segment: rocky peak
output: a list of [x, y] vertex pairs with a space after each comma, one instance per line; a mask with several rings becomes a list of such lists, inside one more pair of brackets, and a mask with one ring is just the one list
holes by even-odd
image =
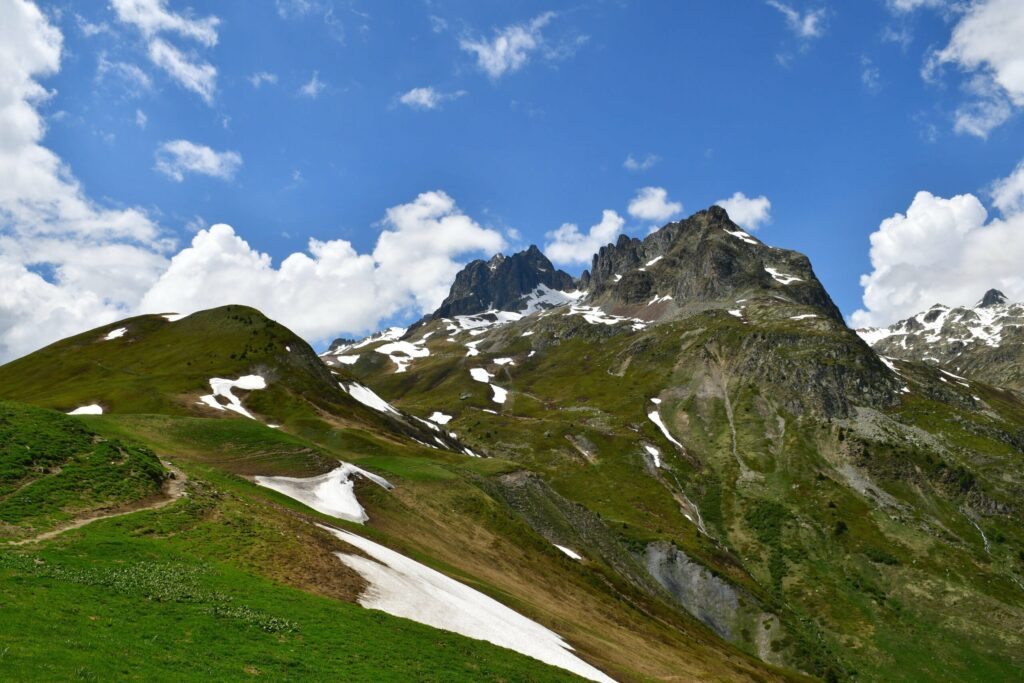
[[526, 300], [540, 285], [553, 290], [576, 290], [576, 281], [567, 273], [557, 269], [535, 244], [527, 249], [509, 256], [498, 254], [487, 261], [477, 260], [470, 263], [457, 274], [448, 296], [431, 317], [435, 319], [457, 315], [471, 315], [494, 309], [513, 311], [518, 311], [526, 306]]
[[713, 206], [684, 220], [669, 223], [642, 239], [620, 236], [615, 244], [602, 247], [592, 261], [588, 290], [590, 301], [609, 307], [647, 306], [649, 302], [668, 301], [663, 317], [700, 310], [733, 306], [737, 299], [764, 293], [772, 294], [792, 303], [815, 306], [826, 316], [842, 322], [842, 316], [816, 277], [806, 256], [796, 252], [769, 247], [732, 222], [724, 208]]
[[1000, 291], [996, 289], [989, 289], [984, 295], [978, 305], [979, 307], [986, 308], [998, 305], [1005, 304], [1008, 300], [1006, 296]]

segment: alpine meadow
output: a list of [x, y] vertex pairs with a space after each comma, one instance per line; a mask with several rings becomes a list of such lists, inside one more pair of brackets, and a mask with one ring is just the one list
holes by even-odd
[[1024, 680], [1024, 76], [1024, 4], [1017, 0], [729, 0], [722, 2], [284, 0], [221, 4], [204, 0], [0, 0], [0, 681], [649, 681], [1004, 682]]

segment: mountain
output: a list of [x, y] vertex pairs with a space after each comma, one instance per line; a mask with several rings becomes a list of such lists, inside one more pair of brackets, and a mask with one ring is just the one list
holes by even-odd
[[697, 619], [726, 641], [767, 663], [830, 680], [988, 680], [1018, 677], [1024, 661], [1014, 653], [1024, 621], [1024, 468], [1024, 405], [1020, 397], [980, 381], [953, 380], [928, 364], [880, 357], [846, 325], [804, 255], [767, 246], [731, 222], [723, 210], [713, 207], [637, 240], [624, 237], [600, 250], [582, 281], [584, 296], [548, 310], [501, 316], [457, 315], [420, 324], [403, 338], [417, 352], [393, 357], [374, 339], [349, 352], [347, 369], [396, 405], [421, 414], [438, 412], [470, 447], [516, 464], [516, 470], [486, 480], [486, 489], [535, 533], [599, 565], [634, 589]]
[[881, 354], [890, 357], [931, 363], [957, 374], [1011, 389], [1024, 390], [1024, 304], [1009, 302], [1003, 292], [990, 288], [973, 307], [952, 307], [937, 303], [929, 309], [885, 328], [866, 328], [858, 330], [859, 334]]
[[[89, 446], [116, 441], [132, 461], [102, 450], [119, 475], [132, 470], [134, 487], [108, 501], [101, 486], [84, 486], [76, 504], [38, 524], [68, 524], [64, 533], [0, 553], [0, 589], [5, 597], [0, 637], [12, 647], [0, 661], [3, 677], [22, 680], [44, 655], [50, 677], [234, 677], [465, 680], [991, 681], [1021, 679], [1024, 666], [1024, 398], [975, 378], [953, 377], [931, 363], [880, 356], [844, 322], [804, 255], [770, 247], [743, 231], [714, 206], [639, 239], [604, 246], [571, 292], [527, 279], [510, 288], [505, 310], [468, 274], [450, 298], [467, 308], [338, 345], [320, 358], [291, 332], [249, 308], [229, 306], [184, 317], [142, 316], [64, 340], [0, 368], [0, 397], [19, 401], [11, 420], [39, 419], [80, 426], [73, 440], [52, 439], [63, 459], [33, 458], [40, 441], [23, 441], [19, 427], [0, 452], [0, 471], [17, 471], [0, 493], [18, 504], [21, 487], [40, 480], [28, 503], [53, 512], [71, 487], [50, 485], [47, 467], [97, 460]], [[153, 494], [142, 466], [155, 458], [187, 476], [185, 495], [168, 505], [70, 528], [107, 505], [121, 512]], [[0, 537], [23, 539], [36, 528], [2, 513]], [[100, 466], [74, 482], [112, 475]]]
[[457, 274], [448, 296], [430, 317], [434, 320], [457, 315], [471, 315], [493, 310], [514, 312], [528, 308], [532, 302], [536, 303], [547, 291], [571, 291], [576, 289], [575, 279], [566, 272], [556, 269], [550, 261], [535, 245], [531, 245], [528, 249], [509, 256], [497, 254], [488, 261], [478, 260], [472, 261]]

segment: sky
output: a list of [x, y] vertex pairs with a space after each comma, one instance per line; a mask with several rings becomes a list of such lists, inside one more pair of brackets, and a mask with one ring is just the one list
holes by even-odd
[[94, 2], [0, 0], [0, 360], [15, 357], [65, 336], [142, 312], [187, 312], [229, 303], [253, 304], [320, 347], [331, 340], [413, 320], [437, 306], [460, 267], [470, 260], [537, 244], [560, 266], [577, 276], [597, 248], [623, 233], [634, 236], [717, 203], [766, 243], [804, 252], [852, 326], [884, 325], [937, 303], [972, 304], [991, 286], [1024, 301], [1024, 5], [1018, 0], [709, 0], [677, 1], [279, 0], [239, 3], [157, 0]]

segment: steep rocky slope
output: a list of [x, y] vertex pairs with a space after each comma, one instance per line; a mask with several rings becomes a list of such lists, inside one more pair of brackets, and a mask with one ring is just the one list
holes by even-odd
[[858, 330], [859, 334], [881, 354], [891, 357], [932, 363], [955, 373], [997, 385], [1020, 390], [1024, 388], [1024, 303], [1010, 303], [1002, 292], [991, 288], [973, 307], [951, 307], [937, 303], [929, 309], [885, 328], [867, 328]]
[[516, 463], [518, 470], [488, 481], [488, 490], [538, 534], [603, 567], [635, 591], [672, 605], [755, 657], [830, 680], [990, 680], [1020, 675], [1024, 609], [1024, 455], [1024, 405], [1018, 397], [981, 382], [952, 378], [925, 364], [881, 358], [844, 323], [804, 256], [763, 245], [714, 207], [638, 240], [623, 238], [596, 255], [583, 298], [546, 311], [510, 316], [452, 315], [415, 327], [403, 339], [420, 350], [399, 364], [371, 340], [348, 357], [347, 369], [397, 405], [441, 420], [475, 451]]

